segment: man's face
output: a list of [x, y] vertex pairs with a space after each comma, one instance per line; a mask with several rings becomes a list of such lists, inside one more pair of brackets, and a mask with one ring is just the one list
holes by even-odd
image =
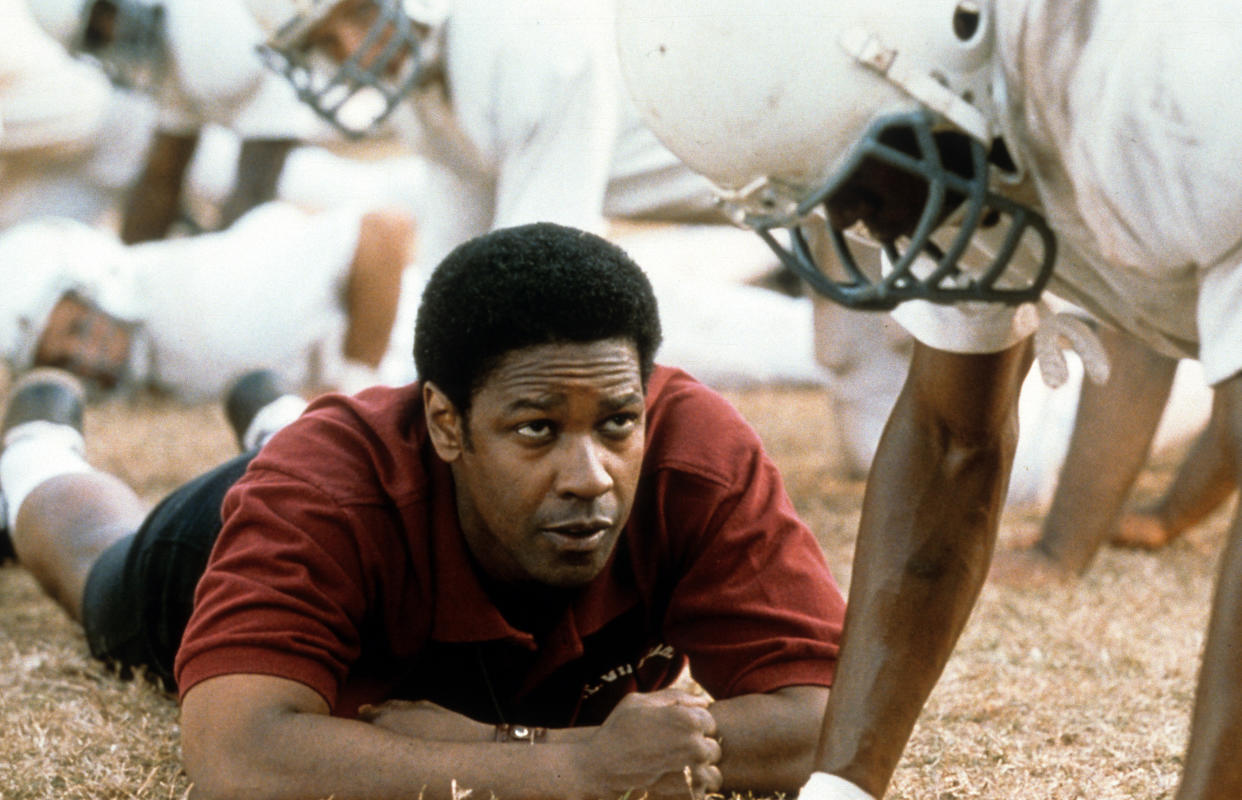
[[[596, 343], [535, 346], [509, 353], [473, 396], [466, 432], [455, 412], [443, 419], [456, 420], [456, 448], [436, 448], [452, 464], [460, 521], [468, 546], [484, 570], [494, 579], [508, 583], [535, 582], [562, 588], [586, 585], [600, 573], [614, 549], [631, 510], [642, 462], [645, 437], [645, 405], [637, 354], [631, 342], [605, 339]], [[429, 414], [435, 427], [434, 403], [429, 400]]]
[[105, 389], [114, 388], [124, 376], [127, 369], [131, 336], [128, 328], [116, 319], [70, 294], [61, 298], [50, 314], [36, 346], [34, 361], [37, 366], [56, 366], [67, 370]]
[[[308, 34], [304, 49], [322, 53], [338, 64], [343, 63], [362, 48], [378, 16], [378, 9], [371, 0], [343, 0]], [[389, 25], [384, 32], [360, 58], [359, 66], [368, 70], [383, 51], [393, 33]], [[398, 54], [384, 66], [385, 77], [394, 78], [399, 74], [404, 62], [410, 56], [408, 52]]]
[[878, 160], [867, 159], [843, 185], [828, 200], [827, 206], [830, 223], [839, 230], [844, 230], [861, 221], [872, 238], [879, 242], [890, 242], [912, 233], [921, 215], [927, 196], [927, 184], [918, 177]]
[[84, 35], [84, 45], [88, 51], [98, 50], [109, 46], [113, 43], [115, 36], [117, 9], [115, 3], [110, 0], [98, 0], [91, 7]]
[[[863, 223], [871, 237], [880, 242], [891, 242], [913, 233], [923, 213], [929, 194], [928, 179], [875, 158], [866, 158], [841, 187], [827, 199], [827, 210], [830, 222], [839, 230], [846, 230], [859, 221]], [[943, 132], [935, 135], [937, 155], [946, 169], [968, 177], [972, 170], [969, 140], [960, 134]], [[894, 131], [894, 136], [886, 144], [915, 158], [920, 157], [912, 134], [902, 135], [905, 131]], [[947, 218], [963, 199], [961, 194], [949, 191], [940, 222]]]

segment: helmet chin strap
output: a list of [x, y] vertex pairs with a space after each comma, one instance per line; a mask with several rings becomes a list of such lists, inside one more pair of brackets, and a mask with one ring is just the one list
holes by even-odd
[[978, 141], [988, 145], [994, 137], [992, 127], [982, 112], [916, 65], [894, 48], [887, 47], [877, 35], [861, 27], [852, 27], [843, 31], [839, 39], [840, 46], [859, 64], [879, 74], [926, 107], [947, 119]]

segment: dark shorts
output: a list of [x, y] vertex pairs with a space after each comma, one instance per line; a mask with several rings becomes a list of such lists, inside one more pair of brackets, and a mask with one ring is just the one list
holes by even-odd
[[161, 679], [173, 689], [173, 661], [192, 608], [194, 591], [221, 527], [220, 508], [224, 495], [244, 472], [253, 454], [247, 452], [184, 484], [161, 501], [148, 515], [139, 530], [113, 544], [95, 561], [84, 589], [83, 624], [92, 655], [129, 671], [136, 667], [144, 668], [148, 676]]

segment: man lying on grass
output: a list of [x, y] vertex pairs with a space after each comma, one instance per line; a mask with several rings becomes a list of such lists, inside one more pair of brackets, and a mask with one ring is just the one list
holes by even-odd
[[[174, 677], [181, 693], [183, 752], [198, 797], [442, 798], [470, 788], [478, 798], [684, 797], [718, 790], [791, 791], [806, 781], [835, 664], [844, 602], [814, 539], [796, 514], [756, 435], [727, 402], [680, 371], [652, 365], [661, 332], [654, 298], [643, 272], [616, 247], [575, 229], [540, 224], [493, 232], [460, 246], [437, 268], [426, 289], [416, 326], [415, 360], [422, 383], [321, 398], [253, 456], [244, 456], [186, 485], [147, 516], [130, 490], [82, 460], [79, 394], [55, 379], [25, 380], [10, 400], [0, 481], [10, 500], [17, 556], [83, 625], [96, 656]], [[686, 664], [711, 699], [672, 686]]]

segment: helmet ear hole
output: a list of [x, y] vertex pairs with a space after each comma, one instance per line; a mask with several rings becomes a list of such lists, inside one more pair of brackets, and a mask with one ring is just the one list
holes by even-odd
[[964, 42], [970, 41], [979, 32], [982, 16], [977, 0], [962, 0], [955, 8], [953, 16], [953, 30], [958, 39]]

